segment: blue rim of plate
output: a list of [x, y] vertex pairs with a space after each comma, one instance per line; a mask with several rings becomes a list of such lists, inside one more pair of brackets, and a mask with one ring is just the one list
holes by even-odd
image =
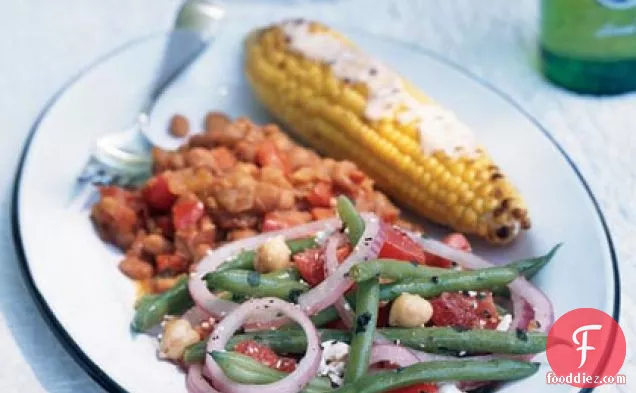
[[[163, 33], [140, 37], [125, 44], [100, 57], [90, 64], [82, 69], [59, 89], [47, 102], [30, 129], [20, 157], [14, 181], [12, 198], [11, 215], [12, 232], [24, 281], [42, 316], [64, 348], [71, 356], [91, 377], [95, 381], [106, 390], [113, 393], [129, 393], [92, 361], [89, 357], [65, 330], [54, 314], [37, 287], [32, 277], [21, 236], [20, 231], [18, 207], [18, 198], [25, 161], [32, 141], [42, 120], [49, 110], [66, 91], [97, 65], [133, 47], [144, 43], [149, 40], [166, 34]], [[590, 187], [574, 162], [544, 126], [512, 98], [489, 82], [465, 69], [452, 61], [435, 52], [412, 43], [404, 42], [394, 38], [373, 34], [362, 30], [349, 28], [348, 31], [353, 31], [384, 40], [391, 41], [398, 45], [405, 46], [422, 53], [443, 64], [454, 69], [490, 90], [510, 104], [539, 129], [544, 135], [558, 150], [574, 172], [591, 200], [602, 225], [608, 245], [612, 262], [614, 281], [614, 300], [612, 316], [618, 323], [620, 314], [620, 281], [618, 261], [615, 249], [608, 225], [599, 204]], [[587, 393], [592, 392], [594, 388], [583, 388], [578, 393]]]

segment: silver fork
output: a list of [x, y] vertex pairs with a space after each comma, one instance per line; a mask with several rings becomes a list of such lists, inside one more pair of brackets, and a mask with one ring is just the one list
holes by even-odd
[[136, 118], [131, 125], [122, 131], [113, 132], [99, 138], [96, 142], [93, 153], [76, 180], [81, 194], [90, 194], [91, 185], [111, 185], [130, 186], [142, 182], [151, 175], [151, 151], [152, 145], [146, 135], [150, 112], [161, 95], [202, 53], [210, 40], [218, 31], [226, 12], [217, 2], [209, 0], [187, 0], [181, 7], [176, 18], [174, 29], [169, 38], [152, 87]]

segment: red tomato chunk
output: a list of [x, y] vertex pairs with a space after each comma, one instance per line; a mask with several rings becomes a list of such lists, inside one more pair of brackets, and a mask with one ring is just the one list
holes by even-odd
[[433, 308], [433, 314], [431, 322], [434, 326], [449, 326], [467, 329], [494, 329], [498, 324], [498, 314], [491, 293], [478, 292], [474, 297], [464, 293], [445, 293], [438, 297], [431, 300]]
[[296, 360], [292, 358], [282, 357], [278, 356], [272, 349], [265, 345], [259, 343], [253, 340], [246, 340], [239, 343], [234, 347], [235, 351], [241, 353], [250, 357], [264, 365], [270, 368], [286, 372], [291, 372], [295, 370], [297, 365]]

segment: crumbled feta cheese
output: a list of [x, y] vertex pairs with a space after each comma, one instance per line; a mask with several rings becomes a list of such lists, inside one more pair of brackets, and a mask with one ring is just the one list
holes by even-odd
[[343, 382], [343, 377], [345, 369], [346, 361], [349, 351], [349, 345], [345, 343], [332, 340], [321, 343], [323, 350], [318, 371], [319, 375], [328, 377], [333, 384], [340, 386]]
[[439, 389], [438, 392], [441, 393], [464, 393], [463, 391], [457, 388], [455, 384], [451, 383], [447, 383], [439, 385]]
[[458, 356], [461, 357], [462, 357], [466, 356], [467, 352], [468, 351], [461, 350], [463, 351], [458, 352]]
[[496, 328], [496, 330], [501, 331], [508, 331], [510, 327], [512, 320], [512, 315], [510, 314], [505, 314], [507, 315], [503, 316]]
[[467, 292], [470, 297], [475, 297], [477, 296], [477, 292], [475, 291], [470, 290], [470, 291]]

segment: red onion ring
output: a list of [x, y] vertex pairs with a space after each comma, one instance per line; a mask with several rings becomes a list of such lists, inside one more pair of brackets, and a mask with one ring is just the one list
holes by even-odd
[[352, 267], [367, 260], [376, 258], [384, 243], [386, 236], [386, 225], [377, 216], [363, 212], [362, 217], [365, 223], [365, 229], [359, 243], [354, 247], [353, 251], [337, 269], [321, 283], [306, 293], [299, 297], [298, 303], [303, 311], [309, 315], [316, 313], [337, 302], [339, 297], [342, 297], [349, 288], [351, 283], [346, 276], [346, 275]]
[[[336, 271], [339, 265], [337, 257], [337, 247], [347, 241], [344, 235], [334, 235], [328, 239], [325, 245], [325, 277], [328, 277]], [[351, 329], [354, 323], [355, 315], [344, 296], [340, 296], [334, 304], [339, 316], [347, 328]], [[375, 344], [392, 344], [392, 342], [376, 331], [373, 340]], [[349, 285], [349, 289], [355, 282], [349, 278], [345, 278], [345, 280]]]
[[264, 310], [275, 312], [281, 312], [299, 324], [307, 336], [307, 347], [305, 355], [298, 365], [295, 371], [279, 381], [265, 385], [254, 385], [240, 384], [227, 377], [211, 356], [207, 356], [205, 363], [206, 371], [214, 382], [214, 386], [226, 393], [268, 393], [297, 392], [302, 390], [317, 373], [321, 357], [320, 340], [316, 329], [309, 317], [293, 304], [274, 298], [251, 299], [242, 304], [233, 312], [227, 315], [217, 326], [211, 335], [206, 348], [206, 352], [219, 351], [224, 351], [228, 341], [241, 326], [246, 318], [255, 311]]
[[[324, 269], [325, 273], [325, 277], [331, 276], [337, 269], [339, 265], [337, 257], [337, 248], [346, 242], [344, 235], [338, 234], [327, 239], [324, 249], [325, 261]], [[355, 317], [353, 312], [347, 302], [344, 296], [340, 296], [334, 304], [339, 316], [346, 327], [350, 329], [353, 325], [353, 322]], [[353, 280], [349, 278], [345, 278], [349, 288], [354, 284]]]
[[197, 364], [195, 365], [190, 365], [188, 369], [186, 380], [186, 385], [188, 393], [220, 393], [215, 389], [213, 388], [202, 375], [202, 366]]
[[[238, 307], [237, 303], [219, 298], [209, 291], [203, 277], [207, 274], [216, 270], [220, 265], [240, 252], [246, 250], [253, 250], [272, 237], [281, 235], [288, 239], [304, 236], [323, 230], [336, 230], [341, 223], [337, 218], [331, 218], [283, 230], [264, 233], [257, 236], [234, 242], [212, 251], [204, 258], [200, 262], [190, 279], [188, 285], [191, 296], [197, 305], [208, 312], [216, 319], [221, 319]], [[248, 324], [261, 328], [283, 325], [285, 321], [272, 321], [272, 317], [266, 312], [253, 315]]]
[[[519, 277], [507, 285], [512, 293], [518, 295], [514, 299], [523, 299], [532, 309], [534, 314], [533, 319], [538, 322], [538, 330], [547, 332], [554, 322], [554, 312], [552, 303], [543, 292], [523, 277]], [[453, 248], [439, 241], [428, 238], [423, 238], [413, 233], [408, 233], [409, 236], [420, 244], [424, 250], [430, 253], [458, 263], [464, 267], [470, 269], [476, 269], [492, 267], [496, 265], [476, 255]], [[511, 329], [521, 326], [521, 315], [514, 315], [513, 322]], [[520, 309], [520, 305], [513, 304], [513, 308]]]
[[516, 293], [511, 293], [511, 298], [513, 309], [513, 319], [510, 326], [510, 330], [514, 330], [518, 328], [523, 329], [527, 329], [530, 323], [534, 316], [534, 311], [531, 306], [526, 300]]
[[404, 347], [398, 345], [388, 344], [380, 344], [378, 345], [374, 345], [371, 352], [370, 363], [372, 365], [382, 362], [387, 362], [402, 367], [407, 367], [421, 361], [411, 351]]
[[193, 326], [199, 325], [203, 322], [209, 321], [212, 317], [207, 311], [195, 305], [195, 306], [186, 311], [180, 318], [186, 320]]

